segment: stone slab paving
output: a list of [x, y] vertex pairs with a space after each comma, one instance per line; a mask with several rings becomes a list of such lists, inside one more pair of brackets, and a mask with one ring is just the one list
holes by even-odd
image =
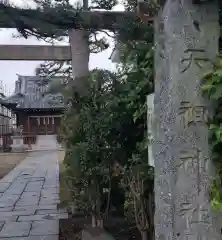
[[66, 210], [56, 208], [59, 201], [59, 169], [57, 152], [53, 150], [51, 151], [46, 151], [30, 152], [29, 156], [0, 181], [0, 240], [54, 240], [58, 240], [59, 228], [59, 219], [69, 218]]

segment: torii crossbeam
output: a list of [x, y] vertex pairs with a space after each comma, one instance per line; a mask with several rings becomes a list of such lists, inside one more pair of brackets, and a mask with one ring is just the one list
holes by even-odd
[[49, 61], [68, 61], [72, 59], [71, 52], [71, 47], [69, 46], [53, 46], [33, 45], [0, 45], [0, 60], [16, 60], [37, 61], [42, 61], [40, 60]]

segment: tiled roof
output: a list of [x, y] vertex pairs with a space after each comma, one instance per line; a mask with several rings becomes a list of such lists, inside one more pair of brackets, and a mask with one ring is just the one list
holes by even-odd
[[30, 108], [36, 109], [55, 108], [64, 108], [64, 106], [63, 95], [59, 93], [55, 94], [52, 94], [48, 93], [48, 90], [51, 82], [57, 81], [61, 81], [62, 79], [57, 77], [49, 80], [41, 78], [42, 77], [36, 76], [18, 76], [18, 80], [15, 83], [15, 89], [14, 94], [4, 100], [8, 103], [14, 103], [18, 104], [16, 108], [23, 108], [21, 109]]

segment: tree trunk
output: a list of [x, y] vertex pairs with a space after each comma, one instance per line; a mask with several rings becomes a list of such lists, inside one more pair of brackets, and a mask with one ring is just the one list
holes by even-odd
[[140, 231], [141, 235], [141, 240], [148, 240], [148, 235], [147, 231], [141, 231], [143, 230]]
[[71, 213], [74, 214], [76, 213], [76, 207], [74, 203], [71, 203]]
[[97, 220], [97, 227], [102, 228], [103, 228], [103, 218], [99, 217]]
[[95, 228], [97, 227], [96, 215], [94, 214], [92, 214], [92, 227]]
[[154, 203], [154, 193], [152, 192], [153, 193], [149, 193], [149, 197], [147, 202], [148, 206], [147, 208], [148, 208], [149, 225], [148, 236], [149, 240], [154, 240], [154, 207], [153, 209]]

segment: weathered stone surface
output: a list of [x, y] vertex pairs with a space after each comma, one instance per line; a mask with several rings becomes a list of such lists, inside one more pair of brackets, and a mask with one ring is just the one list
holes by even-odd
[[1, 223], [4, 222], [2, 223], [7, 222], [16, 222], [18, 218], [18, 216], [17, 215], [9, 216], [5, 216], [0, 214], [0, 221]]
[[68, 211], [65, 209], [52, 209], [48, 210], [36, 210], [36, 214], [38, 215], [42, 215], [43, 213], [43, 215], [52, 214], [62, 213], [66, 213]]
[[56, 199], [42, 199], [39, 201], [39, 205], [44, 205], [47, 204], [45, 205], [54, 204], [59, 204], [60, 202], [60, 200]]
[[36, 210], [28, 210], [30, 211], [26, 210], [22, 210], [24, 211], [17, 211], [1, 212], [0, 214], [0, 218], [12, 216], [25, 216], [34, 215], [35, 211]]
[[59, 194], [59, 188], [57, 187], [58, 188], [53, 188], [49, 189], [51, 188], [43, 189], [41, 191], [41, 196], [42, 196], [50, 194]]
[[22, 194], [23, 190], [24, 192], [25, 185], [24, 187], [20, 186], [14, 186], [9, 188], [5, 191], [5, 195], [18, 195]]
[[45, 178], [43, 177], [31, 177], [29, 181], [30, 182], [43, 181], [44, 183]]
[[55, 220], [56, 221], [50, 220], [46, 220], [44, 221], [37, 221], [32, 223], [32, 228], [30, 233], [31, 237], [33, 235], [48, 235], [59, 234], [59, 221]]
[[43, 189], [47, 189], [58, 188], [58, 185], [54, 185], [56, 184], [52, 185], [43, 185]]
[[13, 195], [9, 194], [4, 194], [4, 195], [0, 197], [0, 207], [6, 207], [4, 206], [8, 207], [13, 206], [18, 200], [20, 196], [21, 195], [15, 195], [11, 194]]
[[35, 181], [37, 182], [33, 181], [31, 182], [29, 182], [26, 187], [24, 191], [29, 192], [27, 191], [34, 192], [41, 191], [43, 185], [43, 181]]
[[[68, 218], [68, 214], [63, 211], [57, 210], [57, 202], [59, 202], [59, 180], [57, 154], [55, 151], [50, 151], [46, 152], [34, 152], [15, 168], [2, 180], [0, 180], [0, 191], [2, 188], [2, 193], [0, 193], [0, 226], [3, 226], [2, 230], [0, 229], [0, 239], [23, 240], [40, 240], [44, 239], [49, 240], [58, 240], [58, 235], [59, 227], [58, 225], [59, 219]], [[45, 184], [45, 189], [43, 188], [43, 184]], [[32, 230], [31, 235], [30, 235], [30, 229]], [[34, 220], [33, 226], [31, 225]]]
[[55, 177], [51, 177], [48, 175], [47, 174], [45, 180], [44, 185], [58, 185], [59, 183], [59, 179], [58, 179]]
[[5, 212], [12, 211], [13, 210], [13, 206], [9, 207], [4, 207], [0, 208], [0, 212]]
[[20, 198], [18, 202], [17, 201], [16, 206], [26, 205], [30, 204], [28, 205], [37, 205], [39, 201], [40, 196], [40, 192], [23, 192], [23, 193]]
[[33, 175], [34, 171], [34, 169], [32, 168], [24, 168], [20, 173], [19, 177], [31, 177]]
[[31, 176], [29, 175], [23, 175], [16, 178], [18, 180], [26, 180], [31, 178]]
[[12, 136], [13, 142], [13, 144], [11, 146], [12, 150], [11, 151], [15, 153], [18, 152], [18, 153], [23, 152], [25, 151], [25, 147], [23, 139], [24, 138], [20, 135], [16, 136]]
[[0, 182], [0, 193], [1, 193], [5, 192], [8, 187], [9, 187], [11, 183], [5, 182]]
[[49, 199], [47, 198], [52, 199], [59, 199], [59, 194], [58, 193], [54, 193], [50, 192], [50, 188], [48, 192], [41, 191], [41, 198], [44, 199]]
[[55, 203], [54, 205], [52, 204], [50, 205], [29, 205], [19, 206], [15, 206], [14, 211], [18, 211], [29, 210], [55, 210], [57, 209], [57, 205]]
[[56, 204], [60, 203], [59, 196], [58, 194], [54, 194], [48, 193], [49, 194], [44, 193], [46, 194], [41, 194], [41, 197], [39, 203], [41, 205], [54, 203]]
[[22, 199], [17, 202], [15, 206], [17, 207], [18, 206], [27, 206], [28, 204], [34, 206], [38, 204], [38, 199], [34, 198], [29, 198], [25, 199]]
[[2, 228], [3, 228], [4, 224], [5, 223], [0, 223], [0, 232]]
[[[57, 235], [47, 235], [45, 236], [36, 236], [20, 237], [10, 237], [10, 240], [58, 240], [59, 238], [59, 236]], [[9, 238], [0, 238], [0, 240], [9, 240]]]
[[28, 221], [36, 221], [51, 220], [66, 219], [68, 218], [68, 214], [66, 213], [59, 213], [55, 214], [49, 214], [41, 215], [25, 216], [20, 216], [17, 221], [19, 222]]
[[16, 222], [12, 223], [7, 223], [5, 224], [0, 232], [0, 238], [4, 238], [4, 237], [8, 238], [13, 237], [24, 237], [28, 236], [31, 228], [31, 223], [25, 222]]
[[155, 124], [153, 154], [155, 162], [155, 199], [156, 203], [155, 222], [155, 228], [156, 240], [170, 239], [214, 240], [221, 239], [220, 228], [216, 229], [220, 221], [214, 222], [214, 217], [211, 210], [208, 191], [209, 189], [210, 166], [208, 139], [208, 128], [205, 123], [207, 119], [209, 104], [202, 97], [200, 87], [200, 79], [202, 74], [212, 67], [209, 59], [212, 60], [218, 52], [218, 39], [219, 35], [218, 16], [218, 7], [216, 1], [207, 2], [201, 5], [193, 5], [191, 0], [184, 1], [174, 0], [167, 0], [163, 10], [159, 13], [155, 25], [156, 37], [155, 41], [157, 44], [155, 60], [155, 68], [156, 69], [154, 110]]
[[28, 192], [23, 192], [20, 197], [20, 199], [33, 198], [40, 198], [40, 191], [38, 192], [34, 191], [30, 192], [32, 191]]
[[20, 195], [24, 190], [24, 189], [26, 186], [28, 182], [28, 179], [26, 179], [18, 180], [16, 177], [16, 181], [13, 182], [5, 192], [4, 196], [6, 194], [16, 195]]

